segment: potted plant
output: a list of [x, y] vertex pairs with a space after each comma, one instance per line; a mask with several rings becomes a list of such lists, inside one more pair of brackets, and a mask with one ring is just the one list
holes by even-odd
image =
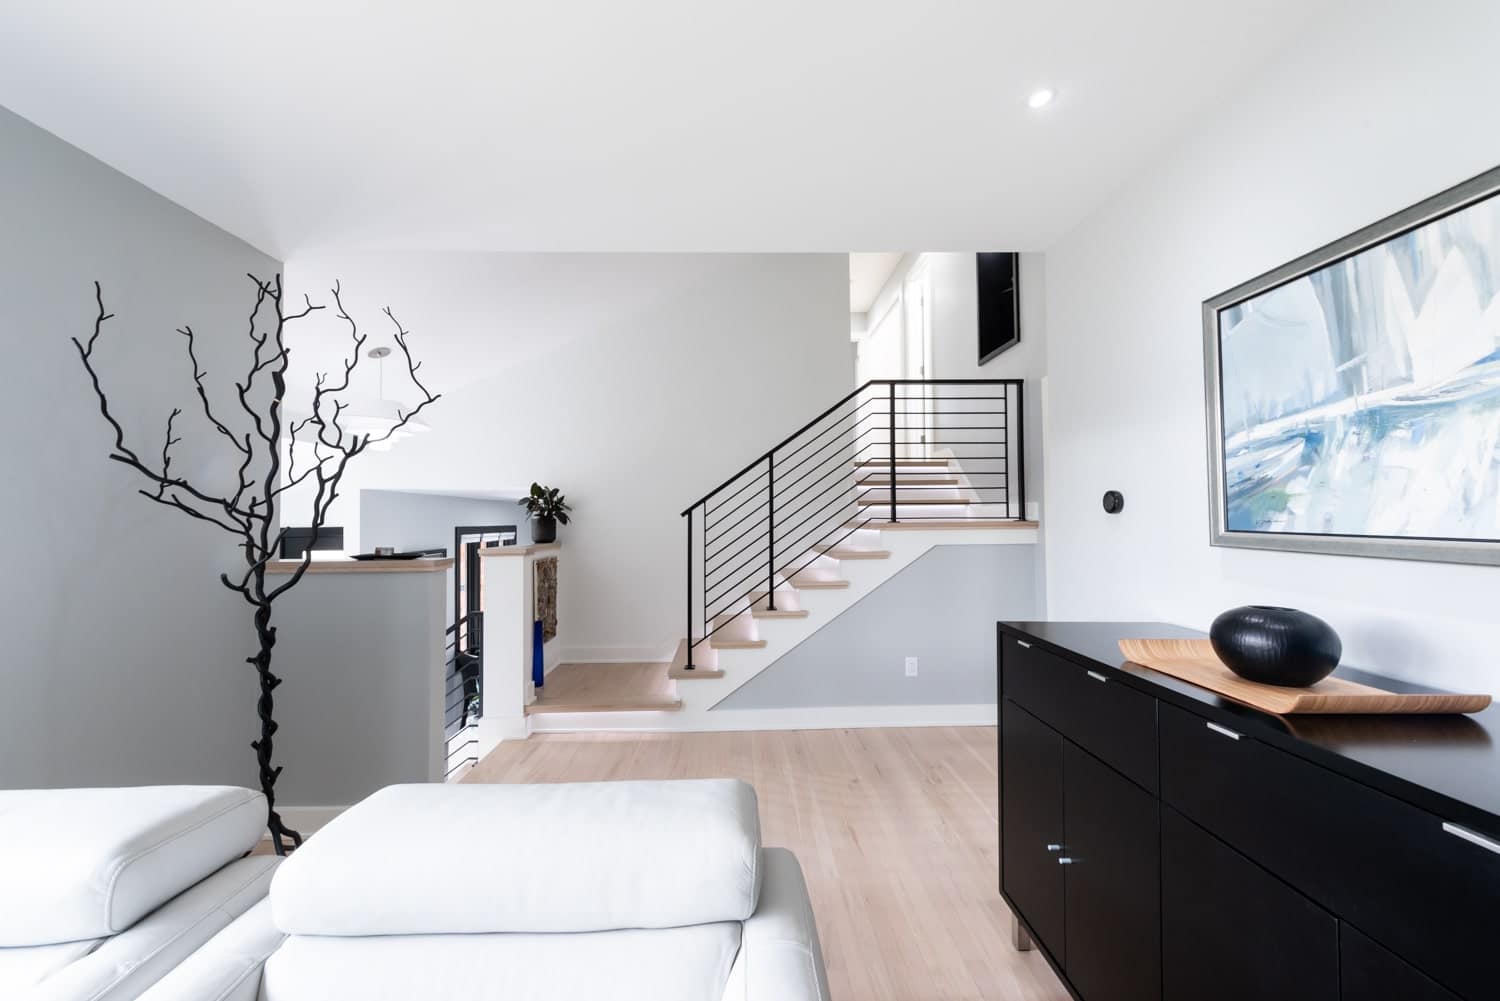
[[527, 497], [522, 498], [517, 504], [526, 508], [532, 523], [532, 538], [534, 543], [551, 543], [557, 539], [557, 523], [568, 524], [570, 507], [566, 504], [564, 496], [555, 488], [545, 488], [534, 482]]

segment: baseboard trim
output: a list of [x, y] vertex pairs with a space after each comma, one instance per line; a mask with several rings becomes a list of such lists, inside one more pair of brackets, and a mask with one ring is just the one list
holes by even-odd
[[278, 806], [277, 811], [285, 825], [305, 836], [318, 830], [348, 808], [348, 805], [338, 806]]
[[998, 722], [995, 704], [947, 705], [828, 707], [808, 707], [773, 709], [717, 710], [668, 714], [662, 713], [631, 713], [555, 714], [531, 717], [532, 732], [703, 732], [952, 726], [993, 726]]

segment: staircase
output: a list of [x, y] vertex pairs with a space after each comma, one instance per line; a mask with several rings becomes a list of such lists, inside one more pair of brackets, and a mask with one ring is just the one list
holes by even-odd
[[624, 728], [677, 729], [718, 728], [708, 717], [717, 703], [935, 545], [1035, 543], [1038, 525], [1025, 517], [1023, 384], [1018, 380], [875, 380], [858, 388], [685, 509], [686, 587], [685, 634], [665, 670], [676, 698], [669, 711], [648, 719], [594, 720], [587, 726], [532, 717], [533, 729]]

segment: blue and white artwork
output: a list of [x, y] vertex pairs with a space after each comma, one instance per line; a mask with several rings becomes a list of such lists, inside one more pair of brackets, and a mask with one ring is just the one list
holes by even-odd
[[1492, 196], [1218, 311], [1223, 525], [1228, 532], [1479, 542], [1500, 540], [1500, 198]]

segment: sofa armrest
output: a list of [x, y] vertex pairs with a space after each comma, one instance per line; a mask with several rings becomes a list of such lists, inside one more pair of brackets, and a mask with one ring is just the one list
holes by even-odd
[[232, 862], [141, 919], [131, 927], [102, 941], [94, 950], [43, 980], [27, 997], [27, 1001], [132, 1001], [264, 899], [279, 859], [271, 856], [252, 856]]
[[260, 990], [262, 969], [267, 958], [278, 949], [286, 937], [273, 925], [269, 900], [263, 900], [225, 928], [143, 994], [139, 1001], [258, 1001]]
[[741, 946], [727, 980], [724, 1001], [830, 1001], [827, 976], [807, 886], [797, 858], [785, 848], [762, 849], [762, 886], [756, 911], [743, 925]]

